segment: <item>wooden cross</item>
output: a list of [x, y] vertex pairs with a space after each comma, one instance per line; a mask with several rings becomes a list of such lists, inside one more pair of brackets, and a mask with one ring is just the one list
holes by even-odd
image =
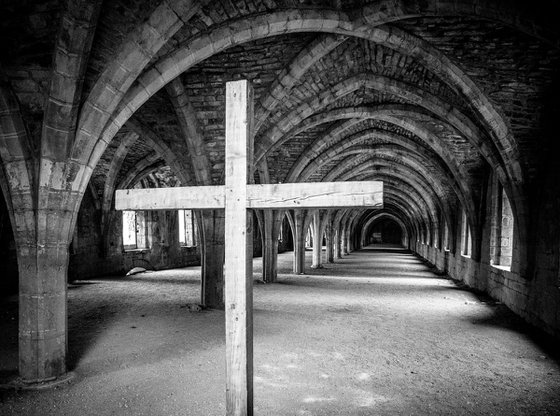
[[252, 88], [246, 80], [226, 83], [225, 186], [211, 186], [116, 190], [116, 210], [225, 209], [225, 275], [226, 371], [226, 402], [227, 416], [253, 415], [252, 286], [252, 230], [250, 209], [275, 209], [364, 207], [383, 208], [383, 183], [374, 181], [364, 182], [262, 184], [246, 184], [252, 180], [253, 141], [251, 129], [252, 121]]

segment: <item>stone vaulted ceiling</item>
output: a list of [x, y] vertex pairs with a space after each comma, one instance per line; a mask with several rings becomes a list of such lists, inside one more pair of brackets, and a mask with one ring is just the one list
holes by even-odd
[[[497, 176], [510, 198], [522, 232], [532, 184], [539, 179], [539, 163], [549, 144], [539, 140], [550, 121], [544, 115], [552, 111], [554, 92], [558, 90], [559, 40], [551, 16], [552, 2], [476, 1], [244, 0], [185, 1], [133, 0], [91, 1], [83, 8], [81, 2], [41, 1], [2, 1], [1, 71], [4, 83], [18, 100], [33, 155], [41, 146], [52, 147], [53, 155], [69, 155], [79, 168], [76, 177], [89, 186], [106, 213], [111, 207], [114, 189], [138, 185], [153, 186], [222, 184], [224, 174], [224, 82], [247, 77], [252, 82], [255, 94], [255, 146], [256, 182], [382, 180], [385, 185], [385, 211], [415, 231], [434, 230], [444, 221], [451, 224], [459, 206], [465, 210], [474, 231], [481, 220], [480, 210], [489, 173]], [[74, 141], [61, 145], [39, 141], [52, 70], [59, 74], [61, 96], [65, 98], [63, 79], [72, 76], [83, 77], [82, 91], [73, 92], [78, 134]], [[76, 29], [65, 34], [65, 22], [72, 21]], [[71, 50], [81, 39], [83, 50]], [[53, 50], [61, 52], [53, 62]]]

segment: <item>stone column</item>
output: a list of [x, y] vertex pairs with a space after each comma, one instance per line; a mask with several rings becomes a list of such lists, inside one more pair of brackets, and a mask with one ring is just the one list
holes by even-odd
[[295, 213], [294, 223], [295, 227], [294, 244], [294, 257], [293, 272], [297, 274], [304, 274], [305, 272], [305, 228], [304, 230], [305, 222], [305, 218], [306, 214], [304, 210], [296, 210]]
[[[19, 283], [19, 370], [22, 380], [27, 383], [36, 383], [54, 380], [63, 376], [66, 372], [67, 332], [67, 273], [69, 257], [69, 231], [72, 221], [72, 212], [58, 209], [44, 209], [37, 212], [38, 220], [46, 223], [37, 239], [35, 232], [24, 235], [15, 232], [18, 249]], [[15, 213], [15, 217], [25, 216], [29, 219], [33, 218], [33, 210]]]
[[345, 219], [342, 228], [341, 236], [342, 244], [342, 251], [343, 255], [348, 255], [349, 253], [349, 248], [348, 243], [349, 245], [348, 230], [348, 224], [347, 226], [346, 221]]
[[335, 242], [335, 258], [337, 259], [341, 259], [342, 257], [342, 246], [340, 237], [341, 231], [340, 225], [339, 223], [336, 227], [336, 231], [333, 237], [333, 238]]
[[263, 281], [270, 283], [275, 282], [277, 278], [277, 268], [278, 246], [278, 235], [279, 229], [278, 220], [279, 214], [277, 211], [265, 210], [263, 212], [263, 258], [262, 256], [263, 264]]
[[334, 258], [333, 229], [331, 219], [329, 218], [325, 227], [326, 243], [326, 259], [328, 263], [334, 263]]
[[353, 243], [351, 230], [352, 228], [352, 222], [353, 222], [351, 218], [350, 217], [347, 221], [345, 235], [347, 241], [346, 243], [347, 255], [350, 252], [354, 251], [354, 245]]
[[206, 211], [202, 211], [202, 219], [203, 229], [201, 235], [201, 261], [202, 267], [201, 286], [201, 303], [206, 307], [220, 309], [224, 309], [224, 280], [223, 276], [224, 256], [224, 233], [225, 219], [223, 210], [210, 210]]
[[342, 223], [342, 221], [340, 225], [339, 224], [339, 229], [338, 242], [340, 253], [340, 258], [347, 254], [345, 244], [346, 241], [344, 237], [344, 227]]
[[321, 221], [320, 214], [319, 210], [315, 210], [312, 215], [312, 228], [313, 248], [312, 263], [311, 268], [318, 269], [322, 268], [321, 259], [322, 244], [321, 225]]

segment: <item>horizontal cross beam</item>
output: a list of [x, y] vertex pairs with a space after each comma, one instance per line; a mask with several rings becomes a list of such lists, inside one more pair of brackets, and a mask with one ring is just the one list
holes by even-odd
[[[383, 183], [379, 181], [365, 181], [363, 182], [332, 182], [269, 184], [247, 185], [246, 208], [253, 209], [292, 209], [362, 207], [383, 208]], [[191, 187], [156, 188], [117, 190], [116, 199], [116, 210], [165, 210], [188, 209], [225, 209], [225, 186], [196, 186]]]

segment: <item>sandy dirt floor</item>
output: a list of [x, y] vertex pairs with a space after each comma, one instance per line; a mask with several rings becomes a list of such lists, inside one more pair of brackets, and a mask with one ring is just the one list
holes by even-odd
[[[401, 250], [377, 247], [355, 252], [322, 269], [308, 271], [308, 275], [291, 275], [292, 252], [280, 255], [278, 284], [255, 284], [254, 295], [255, 357], [254, 380], [255, 415], [560, 415], [560, 360], [554, 354], [558, 347], [532, 331], [503, 306], [459, 288], [454, 282], [434, 275], [417, 258]], [[69, 362], [76, 375], [72, 382], [44, 391], [0, 390], [0, 415], [225, 415], [223, 311], [190, 312], [187, 305], [199, 301], [200, 267], [138, 274], [130, 277], [108, 277], [72, 283], [68, 292], [69, 334]], [[17, 300], [11, 297], [0, 302], [0, 375], [4, 379], [17, 370]], [[259, 279], [261, 259], [255, 259], [255, 277]]]

